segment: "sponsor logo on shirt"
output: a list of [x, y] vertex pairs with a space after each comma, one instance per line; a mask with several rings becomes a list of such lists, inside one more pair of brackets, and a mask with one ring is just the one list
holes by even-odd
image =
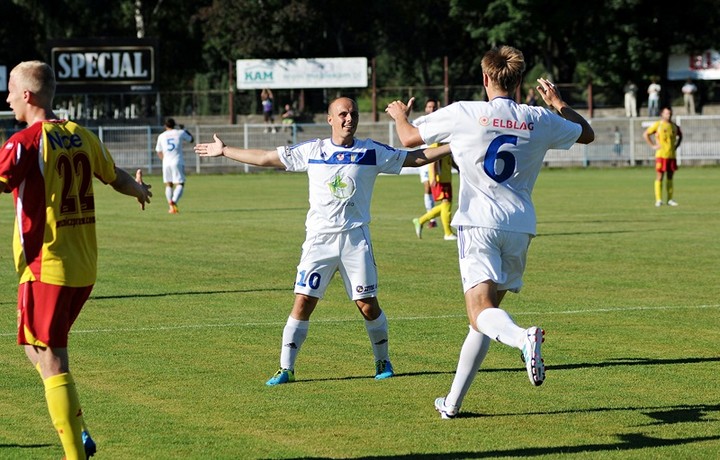
[[74, 227], [80, 225], [94, 224], [96, 220], [94, 216], [90, 217], [72, 218], [68, 218], [61, 220], [57, 221], [56, 228], [59, 228], [68, 226], [72, 226]]
[[338, 200], [345, 201], [352, 197], [357, 189], [352, 178], [347, 176], [342, 176], [339, 174], [334, 177], [332, 181], [327, 184], [333, 197], [337, 198]]
[[477, 121], [483, 126], [491, 126], [497, 128], [511, 129], [527, 131], [532, 131], [534, 128], [534, 123], [527, 123], [523, 121], [508, 119], [491, 118], [487, 117], [482, 117]]
[[68, 149], [72, 147], [73, 148], [77, 148], [82, 146], [82, 138], [77, 134], [73, 134], [69, 136], [65, 135], [62, 135], [60, 131], [51, 131], [46, 134], [50, 144], [50, 147], [54, 150], [58, 148]]

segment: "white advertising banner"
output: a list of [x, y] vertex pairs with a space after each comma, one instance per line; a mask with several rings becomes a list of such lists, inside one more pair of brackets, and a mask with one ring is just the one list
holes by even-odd
[[261, 59], [253, 59], [237, 60], [237, 88], [241, 90], [266, 88], [275, 89], [330, 88], [360, 88], [368, 86], [368, 67], [366, 58], [316, 58], [314, 59], [291, 59], [283, 60]]
[[690, 55], [682, 55], [678, 54], [670, 55], [668, 62], [668, 69], [667, 76], [668, 80], [684, 80], [688, 78], [696, 80], [720, 80], [720, 53], [715, 50], [707, 50], [700, 54]]

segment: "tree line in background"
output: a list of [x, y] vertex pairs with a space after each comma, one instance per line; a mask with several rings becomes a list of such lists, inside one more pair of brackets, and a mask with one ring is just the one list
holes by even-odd
[[[378, 88], [436, 88], [444, 83], [444, 57], [448, 59], [449, 84], [454, 88], [481, 85], [480, 59], [486, 50], [495, 45], [509, 44], [523, 50], [528, 65], [526, 88], [540, 75], [548, 76], [557, 82], [583, 88], [592, 82], [594, 100], [600, 105], [620, 105], [625, 81], [634, 80], [643, 91], [652, 76], [658, 76], [663, 84], [670, 53], [698, 53], [717, 46], [720, 15], [717, 0], [697, 0], [671, 8], [661, 8], [655, 0], [585, 0], [581, 2], [561, 0], [368, 0], [339, 3], [326, 0], [107, 0], [0, 0], [0, 63], [11, 67], [25, 59], [48, 59], [47, 39], [110, 37], [150, 37], [159, 39], [157, 62], [160, 92], [229, 91], [229, 72], [237, 59], [257, 58], [284, 59], [311, 57], [366, 57], [376, 62]], [[314, 109], [324, 110], [325, 94], [309, 101]], [[706, 99], [716, 99], [713, 85], [704, 85]], [[250, 105], [255, 108], [254, 94], [249, 96]]]

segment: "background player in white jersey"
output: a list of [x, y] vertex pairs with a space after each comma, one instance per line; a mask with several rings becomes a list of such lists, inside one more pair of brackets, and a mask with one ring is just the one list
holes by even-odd
[[163, 178], [165, 185], [165, 193], [169, 206], [169, 213], [174, 214], [178, 213], [178, 209], [177, 204], [183, 194], [185, 181], [186, 180], [184, 168], [183, 142], [194, 142], [193, 136], [181, 126], [177, 129], [174, 118], [168, 118], [164, 123], [165, 131], [159, 135], [156, 146], [156, 150], [158, 157], [162, 160]]
[[[421, 183], [423, 184], [423, 199], [426, 212], [430, 212], [435, 206], [432, 189], [430, 182], [430, 164], [418, 168]], [[435, 99], [429, 98], [426, 102], [424, 110], [426, 115], [435, 111], [439, 108], [439, 102]], [[428, 227], [432, 228], [437, 226], [436, 219], [431, 219], [428, 223]], [[408, 110], [411, 110], [412, 104], [408, 103]]]
[[586, 144], [594, 141], [594, 133], [587, 121], [564, 102], [555, 86], [545, 79], [539, 79], [537, 89], [546, 104], [556, 110], [560, 115], [543, 108], [517, 104], [512, 98], [521, 82], [525, 66], [523, 54], [513, 47], [503, 46], [486, 52], [482, 60], [483, 82], [490, 102], [458, 102], [414, 121], [414, 125], [407, 122], [406, 105], [399, 101], [392, 102], [385, 111], [395, 120], [400, 141], [407, 146], [448, 142], [461, 172], [458, 209], [452, 223], [458, 230], [459, 263], [470, 329], [461, 350], [457, 369], [450, 391], [445, 398], [437, 398], [434, 405], [443, 418], [452, 418], [457, 414], [465, 396], [488, 350], [491, 339], [521, 350], [530, 382], [536, 386], [542, 384], [545, 372], [540, 349], [545, 334], [540, 327], [520, 328], [499, 305], [507, 291], [520, 292], [528, 247], [536, 231], [536, 218], [531, 193], [548, 149], [568, 149], [576, 142]]
[[369, 230], [371, 198], [376, 178], [380, 173], [399, 174], [402, 167], [416, 167], [429, 163], [450, 154], [449, 146], [411, 151], [399, 150], [370, 139], [356, 139], [354, 135], [358, 126], [359, 115], [356, 101], [341, 96], [329, 104], [327, 121], [331, 126], [331, 139], [316, 139], [295, 145], [279, 147], [275, 150], [250, 150], [226, 146], [218, 136], [214, 134], [214, 142], [195, 146], [195, 152], [202, 156], [224, 156], [234, 160], [259, 166], [283, 168], [289, 171], [308, 171], [310, 208], [306, 220], [306, 239], [303, 245], [295, 285], [295, 301], [283, 332], [279, 370], [266, 383], [271, 386], [295, 381], [295, 358], [307, 336], [310, 316], [335, 273], [340, 272], [348, 297], [354, 301], [365, 321], [375, 360], [375, 378], [379, 380], [395, 375], [388, 354], [388, 323], [377, 299], [378, 279]]

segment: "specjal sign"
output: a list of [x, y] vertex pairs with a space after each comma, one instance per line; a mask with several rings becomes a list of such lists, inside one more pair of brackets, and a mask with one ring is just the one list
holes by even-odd
[[105, 40], [99, 39], [90, 39], [86, 40], [56, 40], [49, 43], [51, 63], [56, 75], [57, 93], [114, 93], [119, 92], [142, 93], [155, 92], [157, 88], [155, 68], [157, 41], [147, 39]]

